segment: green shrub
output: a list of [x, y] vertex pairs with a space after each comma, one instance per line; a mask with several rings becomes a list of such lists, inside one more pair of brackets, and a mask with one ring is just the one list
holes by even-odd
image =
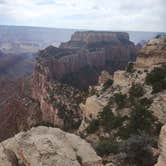
[[151, 149], [151, 141], [150, 136], [144, 135], [146, 134], [142, 134], [140, 135], [134, 135], [129, 138], [121, 147], [121, 151], [125, 154], [123, 159], [125, 164], [124, 165], [144, 166], [152, 166], [154, 165], [156, 161], [153, 156], [153, 153]]
[[146, 81], [147, 84], [152, 86], [153, 90], [153, 93], [156, 93], [161, 91], [165, 89], [166, 89], [166, 67], [164, 66], [162, 67], [155, 67], [151, 72], [147, 74]]
[[112, 112], [112, 110], [108, 107], [110, 106], [105, 106], [107, 107], [104, 107], [102, 112], [99, 113], [98, 117], [100, 125], [101, 125], [105, 128], [103, 129], [109, 130], [120, 127], [123, 123], [124, 119], [125, 120], [123, 116], [122, 118], [119, 114], [119, 116], [115, 116]]
[[109, 138], [110, 139], [105, 139], [99, 140], [95, 149], [96, 149], [97, 154], [101, 156], [105, 155], [109, 155], [111, 153], [116, 154], [118, 151], [118, 144], [116, 142]]
[[90, 134], [91, 134], [97, 131], [99, 127], [99, 121], [97, 119], [93, 119], [92, 122], [91, 120], [87, 128], [86, 129], [87, 133]]
[[143, 87], [139, 84], [133, 84], [129, 91], [130, 97], [132, 98], [133, 97], [137, 97], [135, 98], [140, 97], [144, 95], [144, 91]]
[[122, 107], [125, 105], [126, 95], [121, 93], [116, 93], [114, 96], [116, 104], [121, 108]]
[[128, 127], [131, 134], [139, 133], [140, 131], [144, 131], [148, 133], [152, 131], [152, 126], [154, 123], [154, 118], [151, 111], [142, 105], [141, 104], [137, 104], [133, 110], [130, 114], [129, 124]]
[[145, 98], [140, 99], [140, 101], [139, 101], [141, 105], [142, 105], [147, 108], [149, 108], [151, 105], [153, 101], [152, 99], [149, 99], [145, 97]]
[[125, 139], [125, 140], [129, 138], [130, 136], [134, 134], [138, 134], [143, 131], [144, 132], [149, 134], [153, 136], [158, 136], [160, 131], [161, 125], [155, 118], [152, 113], [148, 108], [150, 106], [138, 103], [134, 106], [134, 107], [128, 118], [126, 118], [127, 122], [126, 120], [125, 126], [122, 126], [118, 128], [118, 131], [116, 135], [120, 137], [121, 139]]
[[104, 84], [103, 86], [103, 90], [105, 90], [109, 88], [113, 83], [113, 80], [112, 79], [108, 79]]
[[118, 128], [118, 130], [116, 134], [116, 136], [120, 137], [122, 140], [125, 140], [129, 138], [131, 134], [131, 131], [128, 124], [125, 126], [121, 126], [123, 127]]
[[129, 73], [133, 73], [134, 71], [134, 63], [131, 62], [130, 61], [126, 67], [126, 71]]

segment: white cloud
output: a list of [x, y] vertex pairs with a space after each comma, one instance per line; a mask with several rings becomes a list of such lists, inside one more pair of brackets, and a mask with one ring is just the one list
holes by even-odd
[[85, 28], [90, 29], [125, 30], [135, 30], [158, 31], [166, 31], [166, 23], [165, 19], [166, 15], [166, 0], [146, 0], [142, 1], [124, 0], [0, 0], [0, 18], [1, 24], [13, 24], [22, 25], [45, 26], [57, 27], [74, 28], [79, 28], [83, 29]]

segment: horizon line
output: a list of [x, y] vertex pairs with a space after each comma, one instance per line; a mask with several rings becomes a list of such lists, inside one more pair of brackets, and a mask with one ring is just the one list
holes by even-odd
[[97, 29], [82, 29], [72, 28], [68, 27], [70, 28], [57, 27], [41, 26], [25, 25], [15, 25], [11, 24], [13, 25], [7, 24], [3, 24], [1, 25], [0, 23], [0, 26], [13, 27], [11, 26], [16, 27], [21, 27], [32, 28], [36, 28], [51, 29], [55, 29], [70, 30], [74, 30], [79, 31], [77, 30], [82, 31], [101, 31], [116, 32], [139, 32], [154, 33], [166, 33], [166, 32], [162, 31], [152, 31], [136, 30], [105, 30], [99, 29], [101, 30]]

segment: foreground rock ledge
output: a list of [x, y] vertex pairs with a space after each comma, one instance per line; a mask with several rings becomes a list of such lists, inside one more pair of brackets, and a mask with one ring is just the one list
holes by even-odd
[[162, 128], [160, 133], [159, 144], [160, 155], [158, 161], [158, 163], [154, 166], [166, 166], [166, 123]]
[[16, 136], [5, 141], [0, 144], [0, 166], [18, 166], [22, 165], [29, 166], [81, 166], [79, 165], [88, 166], [101, 166], [101, 159], [96, 153], [90, 145], [90, 144], [85, 141], [79, 137], [73, 134], [67, 133], [57, 128], [50, 128], [41, 126], [39, 127], [33, 128], [27, 132], [22, 132], [16, 135]]

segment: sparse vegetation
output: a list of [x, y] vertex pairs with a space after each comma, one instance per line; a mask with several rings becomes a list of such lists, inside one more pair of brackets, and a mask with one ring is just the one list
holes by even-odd
[[99, 121], [97, 119], [93, 119], [92, 122], [91, 120], [87, 128], [86, 129], [87, 133], [90, 134], [91, 134], [98, 130], [99, 126]]
[[120, 116], [119, 114], [119, 116], [115, 116], [112, 112], [112, 110], [108, 107], [110, 106], [105, 106], [107, 107], [104, 107], [103, 111], [99, 113], [99, 114], [98, 118], [101, 126], [103, 126], [104, 129], [108, 131], [112, 129], [114, 129], [121, 126], [123, 122], [125, 119], [125, 118]]
[[142, 105], [138, 103], [139, 104], [136, 104], [134, 109], [133, 110], [130, 115], [128, 127], [130, 132], [130, 136], [132, 134], [137, 134], [141, 131], [143, 131], [147, 133], [149, 133], [153, 130], [154, 118], [151, 111]]
[[119, 108], [121, 108], [125, 105], [126, 95], [121, 93], [116, 93], [114, 96], [116, 104], [117, 104]]
[[107, 139], [103, 139], [99, 140], [96, 147], [96, 152], [97, 150], [98, 155], [102, 156], [105, 155], [109, 155], [111, 153], [116, 154], [118, 151], [118, 143], [115, 141], [109, 138]]
[[140, 99], [140, 101], [139, 101], [141, 105], [142, 105], [147, 108], [149, 108], [151, 105], [153, 101], [152, 99], [149, 99], [145, 97], [145, 98]]
[[162, 66], [164, 67], [155, 67], [148, 75], [147, 73], [146, 82], [147, 84], [152, 86], [153, 90], [153, 93], [156, 93], [161, 91], [165, 89], [166, 89], [166, 66]]
[[110, 87], [113, 83], [113, 80], [112, 79], [108, 79], [104, 84], [103, 87], [103, 91], [104, 91]]
[[142, 86], [143, 85], [137, 84], [133, 84], [129, 91], [130, 97], [133, 98], [131, 97], [136, 97], [136, 98], [140, 97], [144, 95], [144, 90]]
[[128, 139], [131, 135], [135, 134], [139, 134], [141, 132], [139, 131], [144, 131], [144, 132], [152, 135], [153, 132], [154, 136], [156, 133], [155, 133], [158, 129], [158, 124], [155, 123], [155, 119], [152, 113], [148, 108], [147, 105], [143, 105], [139, 103], [137, 103], [134, 107], [128, 118], [127, 124], [125, 126], [121, 126], [118, 131], [117, 134], [117, 136], [119, 136], [123, 139]]
[[124, 154], [124, 159], [125, 165], [143, 166], [152, 166], [154, 165], [156, 161], [153, 155], [151, 148], [151, 141], [150, 136], [149, 136], [145, 134], [140, 134], [142, 135], [134, 135], [132, 136], [126, 141], [125, 142], [121, 148], [121, 150]]
[[131, 62], [130, 61], [126, 67], [126, 71], [129, 73], [133, 73], [134, 71], [134, 63]]
[[[60, 119], [62, 119], [63, 123], [62, 128], [65, 130], [69, 130], [76, 129], [80, 126], [81, 122], [81, 118], [76, 118], [77, 113], [79, 110], [79, 103], [82, 102], [83, 102], [83, 98], [84, 98], [86, 94], [84, 92], [80, 92], [80, 91], [72, 87], [65, 85], [60, 84], [56, 84], [56, 86], [47, 89], [48, 93], [48, 95], [46, 98], [47, 103], [51, 103], [54, 108], [57, 109], [57, 114]], [[70, 105], [69, 103], [70, 101]]]

